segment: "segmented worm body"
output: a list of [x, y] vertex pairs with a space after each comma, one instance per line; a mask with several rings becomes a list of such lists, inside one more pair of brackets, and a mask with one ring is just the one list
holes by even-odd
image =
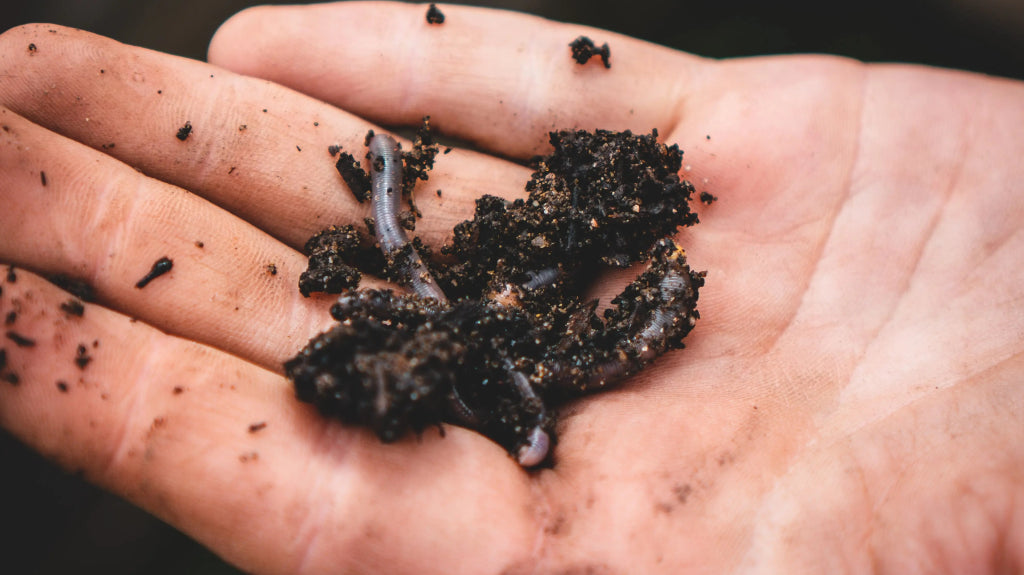
[[[376, 240], [386, 256], [395, 257], [399, 272], [407, 278], [414, 292], [423, 297], [433, 298], [440, 302], [448, 301], [446, 296], [432, 277], [399, 222], [399, 210], [403, 181], [403, 173], [401, 151], [397, 142], [390, 136], [383, 134], [375, 134], [369, 142], [372, 210], [374, 215]], [[408, 250], [407, 254], [402, 254], [402, 250]]]

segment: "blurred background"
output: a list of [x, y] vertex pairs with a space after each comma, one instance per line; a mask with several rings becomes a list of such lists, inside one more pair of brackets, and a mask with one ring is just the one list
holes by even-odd
[[[1024, 0], [860, 0], [856, 2], [814, 2], [791, 0], [718, 0], [714, 2], [676, 2], [665, 0], [496, 0], [446, 3], [498, 7], [604, 28], [709, 57], [725, 57], [803, 52], [838, 54], [868, 61], [899, 61], [958, 68], [1024, 80]], [[23, 574], [103, 573], [107, 575], [168, 574], [230, 575], [239, 573], [187, 537], [127, 503], [57, 469], [0, 430], [0, 532], [7, 534], [0, 541], [0, 573]], [[255, 2], [234, 0], [35, 0], [16, 2], [0, 11], [0, 31], [28, 22], [49, 22], [86, 29], [127, 43], [203, 60], [209, 39], [223, 19]]]

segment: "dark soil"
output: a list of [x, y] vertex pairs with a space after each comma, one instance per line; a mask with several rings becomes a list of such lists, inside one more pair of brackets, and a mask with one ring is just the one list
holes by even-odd
[[154, 263], [149, 273], [148, 273], [135, 284], [136, 288], [141, 289], [147, 286], [152, 281], [158, 277], [167, 273], [173, 268], [173, 261], [167, 257], [163, 257], [154, 262]]
[[[417, 250], [449, 301], [383, 290], [354, 290], [359, 275], [352, 264], [361, 247], [373, 242], [351, 226], [328, 228], [307, 243], [310, 265], [307, 286], [337, 285], [343, 293], [330, 312], [339, 323], [314, 339], [284, 367], [300, 399], [315, 404], [324, 414], [373, 429], [384, 442], [446, 421], [479, 430], [515, 455], [529, 446], [538, 428], [555, 440], [557, 406], [569, 398], [617, 384], [667, 350], [680, 348], [698, 316], [695, 306], [704, 275], [688, 269], [683, 251], [671, 239], [679, 228], [698, 223], [689, 205], [694, 186], [678, 177], [683, 152], [658, 142], [656, 131], [646, 135], [598, 130], [552, 132], [552, 154], [535, 160], [536, 170], [527, 186], [528, 199], [511, 202], [490, 195], [478, 199], [475, 217], [456, 226], [451, 240], [435, 258], [415, 239], [387, 258], [397, 261]], [[650, 260], [648, 270], [622, 292], [602, 316], [596, 314], [597, 301], [584, 301], [580, 295], [604, 266], [622, 267]], [[418, 179], [425, 179], [438, 149], [424, 128], [413, 150], [402, 154], [407, 194]], [[365, 199], [370, 177], [349, 154], [339, 172], [358, 198]], [[401, 265], [388, 261], [384, 271]]]
[[610, 50], [609, 45], [605, 42], [599, 49], [589, 37], [581, 36], [569, 44], [573, 58], [579, 65], [586, 64], [593, 56], [599, 56], [605, 68], [610, 68]]
[[445, 20], [444, 14], [437, 8], [436, 4], [431, 3], [428, 8], [426, 15], [426, 21], [430, 24], [443, 24]]

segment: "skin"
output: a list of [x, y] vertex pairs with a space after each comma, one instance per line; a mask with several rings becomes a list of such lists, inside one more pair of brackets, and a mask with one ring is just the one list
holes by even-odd
[[[1024, 87], [1019, 82], [915, 66], [866, 64], [831, 57], [797, 56], [711, 61], [605, 32], [503, 12], [445, 6], [446, 23], [428, 27], [423, 6], [349, 3], [246, 11], [226, 22], [212, 42], [209, 65], [129, 47], [85, 32], [44, 25], [16, 28], [0, 36], [0, 195], [0, 260], [17, 266], [15, 283], [0, 278], [2, 312], [21, 302], [16, 331], [37, 341], [33, 348], [2, 344], [21, 385], [0, 384], [0, 424], [28, 445], [170, 522], [249, 573], [433, 573], [1018, 572], [1024, 568], [1024, 336], [1024, 131]], [[483, 192], [519, 198], [529, 170], [507, 160], [542, 152], [550, 128], [657, 129], [686, 151], [686, 177], [721, 200], [700, 210], [702, 223], [677, 237], [694, 268], [708, 270], [697, 326], [682, 351], [668, 354], [618, 389], [571, 404], [562, 418], [554, 468], [528, 473], [491, 441], [455, 427], [382, 447], [368, 432], [325, 421], [292, 398], [280, 364], [328, 323], [329, 298], [301, 298], [296, 287], [304, 239], [327, 224], [357, 222], [368, 214], [342, 187], [326, 146], [357, 150], [371, 123], [415, 125], [425, 113], [439, 130], [479, 146], [442, 156], [419, 202], [418, 234], [436, 246]], [[68, 296], [38, 278], [54, 271], [86, 278], [99, 292], [80, 319], [58, 311]], [[613, 68], [572, 62], [567, 43], [581, 34], [611, 45]], [[631, 275], [625, 270], [602, 277], [593, 294], [607, 300]], [[133, 286], [165, 254], [175, 267], [141, 291]], [[97, 340], [86, 370], [73, 364], [77, 344]], [[184, 143], [174, 135], [187, 120], [194, 130]]]

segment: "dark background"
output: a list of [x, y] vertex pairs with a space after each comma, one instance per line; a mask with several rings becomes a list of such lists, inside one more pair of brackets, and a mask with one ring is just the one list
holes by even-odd
[[[709, 57], [725, 57], [802, 52], [839, 54], [869, 61], [901, 61], [957, 68], [1022, 79], [1024, 75], [1024, 3], [1017, 0], [865, 0], [854, 2], [802, 2], [791, 0], [735, 0], [672, 2], [665, 0], [600, 1], [596, 0], [496, 0], [458, 3], [507, 8], [609, 29]], [[199, 545], [144, 512], [53, 467], [0, 430], [0, 534], [0, 572], [16, 574], [101, 573], [108, 575], [182, 573], [220, 575], [238, 573]], [[128, 43], [203, 60], [208, 41], [221, 21], [252, 3], [244, 0], [23, 0], [0, 11], [0, 31], [27, 22], [49, 22], [82, 28]]]

